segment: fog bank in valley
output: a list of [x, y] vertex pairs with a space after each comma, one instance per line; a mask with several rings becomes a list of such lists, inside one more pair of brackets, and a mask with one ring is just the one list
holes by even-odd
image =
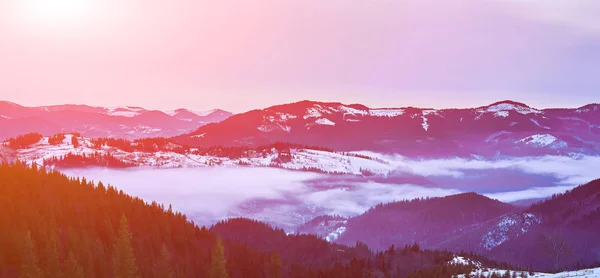
[[67, 175], [84, 177], [113, 185], [131, 195], [138, 196], [149, 202], [153, 201], [172, 206], [200, 224], [209, 225], [221, 219], [238, 216], [254, 218], [289, 229], [322, 214], [335, 214], [345, 216], [355, 216], [380, 203], [423, 197], [436, 197], [473, 191], [504, 202], [511, 202], [527, 199], [545, 198], [596, 178], [600, 175], [595, 165], [600, 165], [600, 157], [568, 157], [548, 156], [535, 158], [503, 159], [498, 160], [458, 159], [409, 160], [398, 156], [384, 157], [393, 161], [398, 173], [408, 173], [415, 176], [422, 176], [426, 182], [403, 182], [393, 178], [385, 179], [360, 178], [284, 170], [275, 168], [221, 167], [164, 169], [140, 168], [121, 170], [100, 168], [72, 169], [64, 171]]

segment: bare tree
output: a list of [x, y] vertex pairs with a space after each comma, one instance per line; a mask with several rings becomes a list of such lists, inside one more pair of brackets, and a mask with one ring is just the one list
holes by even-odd
[[544, 253], [548, 256], [553, 260], [555, 270], [559, 272], [565, 258], [570, 254], [571, 248], [567, 242], [565, 241], [557, 230], [554, 231], [541, 236], [542, 244], [544, 249]]

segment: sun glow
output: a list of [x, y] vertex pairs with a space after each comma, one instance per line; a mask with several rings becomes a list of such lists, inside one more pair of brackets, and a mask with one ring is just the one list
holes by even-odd
[[20, 0], [17, 8], [23, 20], [30, 24], [48, 28], [73, 28], [86, 22], [92, 14], [94, 9], [92, 0]]

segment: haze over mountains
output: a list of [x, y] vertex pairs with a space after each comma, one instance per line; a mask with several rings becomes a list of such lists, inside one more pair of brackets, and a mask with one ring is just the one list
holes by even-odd
[[84, 105], [63, 105], [32, 107], [26, 107], [6, 101], [0, 101], [0, 140], [28, 133], [35, 132], [50, 135], [58, 133], [65, 133], [76, 132], [89, 137], [105, 137], [135, 139], [145, 137], [169, 137], [193, 130], [208, 123], [221, 121], [232, 115], [232, 113], [217, 109], [208, 111], [196, 112], [184, 109], [169, 111], [148, 110], [143, 108], [130, 106], [113, 108], [95, 107]]

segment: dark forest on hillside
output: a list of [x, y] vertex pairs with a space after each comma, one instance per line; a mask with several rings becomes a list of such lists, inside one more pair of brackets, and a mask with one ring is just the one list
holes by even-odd
[[218, 223], [210, 229], [198, 227], [184, 215], [156, 203], [149, 204], [138, 198], [129, 196], [113, 187], [80, 179], [69, 178], [58, 172], [17, 164], [2, 164], [0, 170], [0, 277], [408, 277], [449, 277], [454, 274], [471, 272], [472, 266], [448, 264], [453, 257], [450, 252], [421, 250], [417, 245], [400, 248], [391, 247], [386, 251], [373, 253], [362, 243], [352, 247], [331, 244], [313, 235], [286, 235], [283, 231], [259, 222], [245, 219], [233, 219]]

